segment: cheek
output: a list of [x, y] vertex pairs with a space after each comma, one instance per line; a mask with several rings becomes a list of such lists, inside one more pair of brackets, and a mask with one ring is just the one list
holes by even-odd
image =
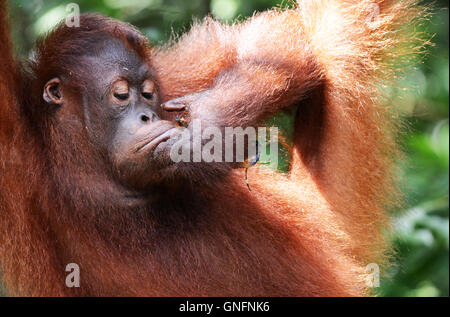
[[108, 151], [111, 145], [111, 141], [114, 137], [114, 127], [111, 122], [107, 121], [102, 118], [93, 118], [89, 117], [86, 121], [84, 128], [85, 128], [87, 132], [92, 143], [96, 146], [99, 151], [103, 152]]

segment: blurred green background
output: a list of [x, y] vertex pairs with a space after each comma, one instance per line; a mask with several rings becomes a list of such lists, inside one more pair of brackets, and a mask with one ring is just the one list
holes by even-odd
[[[381, 296], [449, 296], [449, 93], [449, 21], [447, 1], [429, 1], [435, 4], [434, 14], [426, 26], [427, 30], [434, 35], [434, 47], [430, 47], [426, 57], [417, 69], [408, 71], [404, 83], [408, 90], [393, 94], [392, 101], [403, 115], [408, 127], [402, 137], [406, 154], [406, 158], [400, 169], [403, 187], [406, 197], [405, 209], [393, 212], [395, 228], [392, 238], [396, 252], [394, 264], [381, 282], [381, 287], [375, 291]], [[280, 4], [284, 1], [267, 0], [78, 0], [81, 12], [98, 12], [134, 24], [152, 40], [154, 44], [164, 43], [173, 33], [178, 34], [189, 29], [193, 19], [205, 17], [206, 13], [223, 20], [242, 19], [256, 11], [261, 11]], [[18, 56], [26, 57], [37, 35], [44, 33], [66, 15], [65, 6], [72, 1], [50, 0], [9, 0], [13, 26], [13, 35]]]

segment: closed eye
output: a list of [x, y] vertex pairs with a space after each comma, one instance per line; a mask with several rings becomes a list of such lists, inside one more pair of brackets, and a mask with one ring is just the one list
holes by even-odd
[[115, 93], [114, 96], [116, 98], [123, 101], [127, 100], [129, 97], [129, 93], [121, 94]]
[[147, 93], [143, 92], [142, 95], [145, 99], [152, 99], [153, 97], [153, 93]]

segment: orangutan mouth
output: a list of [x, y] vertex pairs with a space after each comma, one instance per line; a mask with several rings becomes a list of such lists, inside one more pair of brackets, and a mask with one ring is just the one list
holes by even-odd
[[166, 141], [170, 139], [176, 128], [170, 127], [155, 137], [150, 139], [149, 141], [145, 143], [136, 150], [136, 153], [146, 151], [144, 152], [152, 151], [157, 146], [161, 143]]

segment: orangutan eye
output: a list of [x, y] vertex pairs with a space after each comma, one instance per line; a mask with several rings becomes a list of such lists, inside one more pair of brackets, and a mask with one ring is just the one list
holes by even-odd
[[151, 80], [149, 79], [145, 81], [144, 82], [142, 86], [142, 96], [146, 99], [152, 99], [154, 96], [155, 87], [155, 83]]
[[129, 86], [127, 81], [123, 80], [119, 80], [113, 84], [113, 96], [117, 99], [121, 101], [125, 101], [126, 100], [130, 97], [129, 92]]
[[129, 98], [129, 94], [128, 93], [124, 94], [119, 94], [115, 93], [114, 96], [116, 98], [123, 101], [127, 100]]
[[143, 92], [142, 95], [144, 98], [148, 99], [152, 99], [153, 97], [153, 93], [147, 93]]

